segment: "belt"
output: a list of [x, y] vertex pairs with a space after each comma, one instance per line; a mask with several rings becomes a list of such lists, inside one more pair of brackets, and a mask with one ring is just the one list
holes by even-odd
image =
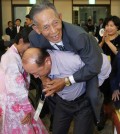
[[57, 93], [56, 96], [59, 100], [65, 101], [63, 102], [69, 102], [67, 103], [71, 102], [69, 103], [73, 102], [73, 103], [84, 99], [86, 97], [86, 93], [83, 93], [83, 94], [73, 100], [69, 101], [62, 99]]

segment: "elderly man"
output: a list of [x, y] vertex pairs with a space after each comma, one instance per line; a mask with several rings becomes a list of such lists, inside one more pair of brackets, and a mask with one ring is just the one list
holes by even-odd
[[[45, 96], [49, 96], [52, 92], [50, 87], [53, 86], [54, 89], [54, 79], [59, 78], [63, 81], [66, 86], [60, 91], [56, 91], [55, 98], [56, 96], [56, 104], [54, 116], [53, 127], [53, 134], [67, 134], [71, 121], [74, 117], [75, 124], [74, 133], [77, 134], [81, 133], [84, 134], [93, 134], [93, 117], [91, 107], [89, 101], [87, 96], [86, 98], [86, 82], [80, 82], [73, 84], [69, 83], [68, 76], [73, 74], [75, 72], [80, 69], [85, 65], [82, 61], [80, 57], [76, 54], [68, 51], [68, 52], [59, 51], [55, 50], [50, 50], [48, 51], [36, 48], [29, 48], [24, 54], [22, 58], [22, 61], [24, 69], [29, 73], [34, 75], [34, 77], [42, 79], [47, 76], [51, 79], [52, 79], [52, 83], [47, 82], [44, 91], [47, 95]], [[106, 56], [104, 54], [103, 57], [103, 64], [101, 69], [101, 73], [98, 75], [99, 81], [100, 86], [107, 77], [108, 77], [111, 70], [111, 67], [109, 62]]]
[[[100, 112], [103, 101], [103, 97], [100, 92], [98, 88], [98, 81], [97, 76], [100, 71], [102, 63], [103, 58], [102, 60], [101, 50], [98, 46], [98, 45], [94, 37], [86, 33], [82, 28], [62, 21], [62, 16], [57, 11], [53, 4], [48, 2], [44, 2], [47, 0], [43, 0], [45, 1], [39, 5], [37, 5], [33, 6], [30, 12], [31, 19], [33, 20], [34, 26], [34, 30], [30, 33], [29, 37], [30, 41], [32, 47], [38, 47], [48, 49], [57, 49], [63, 51], [69, 51], [77, 53], [85, 64], [82, 68], [78, 70], [69, 76], [68, 76], [67, 80], [72, 84], [74, 85], [76, 83], [82, 82], [86, 82], [87, 88], [87, 93], [90, 100], [93, 111], [97, 121], [98, 123], [100, 120]], [[65, 84], [64, 80], [60, 78], [56, 78], [55, 80], [54, 78], [54, 83], [50, 90], [52, 92], [47, 92], [49, 95], [55, 92], [57, 92], [64, 88]], [[53, 96], [50, 100], [54, 101]], [[91, 95], [91, 90], [93, 91], [94, 90]], [[53, 83], [52, 80], [51, 83]]]

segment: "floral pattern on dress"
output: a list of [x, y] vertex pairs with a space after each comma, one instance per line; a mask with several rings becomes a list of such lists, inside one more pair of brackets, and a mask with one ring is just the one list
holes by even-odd
[[22, 74], [21, 74], [17, 76], [16, 81], [18, 84], [24, 83], [24, 79]]
[[31, 112], [31, 117], [33, 121], [33, 118], [35, 111], [28, 99], [28, 85], [29, 79], [28, 75], [26, 75], [26, 79], [23, 74], [24, 70], [22, 66], [21, 58], [17, 52], [13, 49], [16, 47], [12, 46], [10, 47], [6, 53], [2, 56], [0, 66], [0, 114], [2, 115], [0, 121], [0, 134], [48, 134], [48, 133], [45, 127], [40, 119], [36, 122], [34, 121], [30, 124], [21, 125], [21, 120], [25, 117], [27, 113]]

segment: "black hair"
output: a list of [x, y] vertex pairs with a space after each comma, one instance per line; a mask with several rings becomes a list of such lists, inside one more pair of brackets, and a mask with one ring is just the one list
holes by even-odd
[[8, 26], [10, 22], [11, 24], [12, 22], [13, 21], [8, 21]]
[[104, 22], [104, 27], [108, 24], [109, 20], [110, 22], [111, 20], [118, 29], [119, 31], [120, 29], [120, 18], [116, 16], [110, 16], [106, 18]]
[[103, 18], [101, 18], [98, 20], [103, 22], [104, 21]]
[[21, 23], [21, 19], [18, 18], [14, 21], [16, 22], [18, 19]]
[[18, 33], [15, 37], [14, 43], [15, 42], [17, 45], [19, 41], [22, 37], [24, 43], [29, 43], [29, 37], [28, 39], [29, 34], [31, 31], [32, 30], [28, 27], [24, 28], [19, 32], [21, 33]]
[[28, 14], [24, 17], [31, 19], [29, 14]]

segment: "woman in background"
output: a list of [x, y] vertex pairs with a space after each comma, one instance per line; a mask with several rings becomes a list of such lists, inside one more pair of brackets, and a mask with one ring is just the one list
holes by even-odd
[[[112, 65], [114, 60], [114, 59], [120, 47], [120, 35], [118, 34], [118, 30], [120, 30], [120, 19], [116, 16], [111, 16], [107, 18], [106, 18], [104, 22], [105, 31], [103, 36], [102, 39], [101, 44], [100, 42], [99, 46], [102, 47], [104, 53], [107, 55], [111, 62]], [[111, 94], [110, 79], [108, 79], [110, 78], [106, 79], [102, 86], [100, 88], [104, 95], [104, 103], [109, 103], [111, 100]]]
[[116, 16], [111, 16], [107, 18], [106, 18], [104, 23], [105, 29], [104, 36], [103, 34], [102, 40], [99, 45], [103, 49], [104, 53], [110, 57], [111, 63], [113, 62], [114, 58], [117, 53], [119, 48], [120, 48], [120, 35], [118, 34], [118, 30], [120, 30], [120, 19]]
[[34, 110], [28, 99], [29, 80], [29, 76], [25, 72], [22, 66], [21, 57], [25, 50], [29, 48], [30, 44], [28, 39], [28, 35], [30, 31], [29, 28], [25, 28], [16, 36], [15, 43], [8, 49], [6, 53], [2, 56], [0, 66], [0, 134], [48, 134], [48, 133], [45, 128], [40, 119], [39, 118], [36, 122], [33, 118]]
[[[118, 32], [120, 29], [120, 21], [119, 17], [115, 16], [111, 16], [107, 18], [106, 18], [104, 22], [104, 26], [102, 27], [106, 28], [104, 30], [104, 34], [102, 38], [102, 40], [99, 45], [103, 50], [103, 52], [107, 55], [111, 62], [112, 65], [114, 60], [114, 59], [120, 47], [120, 34], [119, 36]], [[104, 104], [106, 110], [106, 108], [109, 104], [110, 104], [112, 96], [111, 88], [110, 83], [110, 78], [109, 78], [107, 79], [106, 79], [100, 88], [101, 92], [103, 92], [104, 96]], [[103, 127], [107, 119], [108, 113], [103, 113], [105, 112], [102, 113], [103, 115], [102, 114], [103, 121], [102, 125]], [[106, 111], [105, 109], [104, 111], [106, 112]]]

